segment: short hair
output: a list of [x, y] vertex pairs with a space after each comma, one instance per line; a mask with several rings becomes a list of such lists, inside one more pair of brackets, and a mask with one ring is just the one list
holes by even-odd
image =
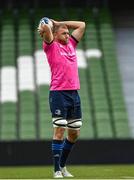
[[68, 29], [67, 25], [64, 23], [60, 23], [60, 24], [53, 27], [53, 33], [55, 33], [61, 28]]

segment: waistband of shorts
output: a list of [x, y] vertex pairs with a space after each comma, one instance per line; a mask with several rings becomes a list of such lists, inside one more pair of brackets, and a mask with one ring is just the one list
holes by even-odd
[[69, 93], [70, 94], [79, 92], [76, 90], [52, 90], [49, 92], [59, 92], [63, 93], [61, 92], [65, 93]]

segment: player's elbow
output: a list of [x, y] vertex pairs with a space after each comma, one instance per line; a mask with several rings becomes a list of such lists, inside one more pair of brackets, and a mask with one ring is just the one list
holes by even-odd
[[84, 28], [85, 28], [86, 25], [85, 22], [82, 22], [83, 29]]
[[85, 22], [83, 21], [82, 20], [80, 27], [80, 29], [84, 31], [86, 26]]

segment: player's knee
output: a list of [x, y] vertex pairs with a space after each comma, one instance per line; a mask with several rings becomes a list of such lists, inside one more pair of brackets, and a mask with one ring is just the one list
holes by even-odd
[[67, 121], [61, 117], [57, 117], [52, 119], [53, 121], [53, 127], [57, 127], [66, 128], [67, 124]]
[[79, 130], [81, 128], [82, 124], [82, 123], [81, 119], [77, 119], [73, 120], [70, 120], [67, 125], [67, 127], [75, 130]]
[[59, 140], [63, 140], [64, 136], [65, 128], [61, 128], [57, 127], [59, 128], [54, 128], [53, 140], [54, 139]]

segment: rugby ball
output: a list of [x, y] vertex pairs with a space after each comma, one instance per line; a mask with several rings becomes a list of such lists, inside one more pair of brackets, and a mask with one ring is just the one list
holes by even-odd
[[43, 17], [40, 21], [39, 25], [40, 23], [40, 25], [47, 24], [52, 28], [53, 28], [53, 22], [47, 17]]

